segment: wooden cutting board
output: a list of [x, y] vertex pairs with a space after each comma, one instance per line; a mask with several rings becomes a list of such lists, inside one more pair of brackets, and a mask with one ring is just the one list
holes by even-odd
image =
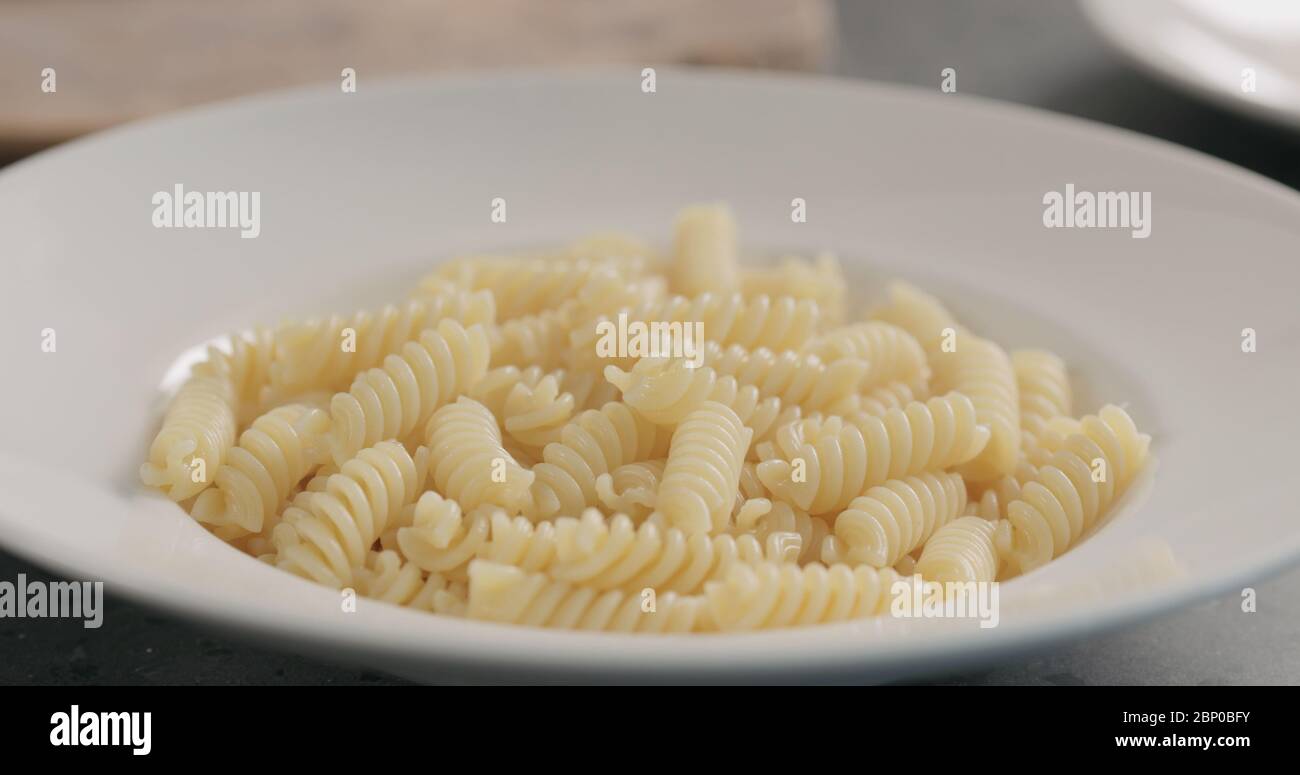
[[[128, 120], [209, 101], [314, 82], [339, 81], [343, 67], [355, 68], [359, 89], [367, 79], [397, 74], [534, 65], [620, 63], [644, 66], [679, 63], [808, 70], [824, 66], [830, 50], [834, 12], [826, 0], [370, 0], [0, 0], [0, 150], [29, 150]], [[53, 68], [55, 92], [42, 91], [44, 68]]]

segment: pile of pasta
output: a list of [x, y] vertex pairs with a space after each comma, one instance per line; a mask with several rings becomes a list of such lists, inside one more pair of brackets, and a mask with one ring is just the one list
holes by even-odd
[[[697, 205], [680, 213], [671, 249], [664, 255], [627, 236], [602, 234], [545, 254], [463, 257], [438, 266], [404, 301], [379, 309], [252, 330], [211, 349], [175, 396], [141, 470], [142, 480], [178, 502], [213, 534], [261, 560], [320, 584], [437, 614], [548, 627], [646, 632], [714, 632], [803, 625], [887, 614], [898, 581], [992, 582], [1034, 570], [1062, 554], [1095, 526], [1144, 464], [1150, 440], [1117, 405], [1076, 418], [1065, 363], [1047, 351], [1007, 351], [961, 326], [937, 299], [903, 282], [886, 288], [886, 300], [852, 321], [846, 315], [845, 285], [834, 257], [785, 258], [770, 266], [741, 265], [734, 220], [725, 205]], [[597, 345], [614, 322], [701, 323], [698, 351], [627, 356]]]

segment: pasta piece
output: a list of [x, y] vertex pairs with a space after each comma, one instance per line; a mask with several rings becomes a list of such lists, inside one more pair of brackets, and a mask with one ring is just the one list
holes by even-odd
[[[617, 514], [607, 519], [596, 510], [588, 510], [581, 518], [563, 517], [554, 522], [558, 556], [550, 571], [551, 578], [602, 591], [616, 588], [634, 595], [648, 589], [686, 594], [699, 592], [706, 581], [718, 577], [735, 562], [757, 563], [767, 558], [764, 545], [752, 535], [688, 535], [677, 528], [665, 527], [652, 520], [636, 526], [627, 515]], [[779, 561], [784, 550], [780, 540], [772, 540], [772, 550]]]
[[560, 392], [559, 381], [553, 376], [547, 375], [534, 386], [517, 384], [512, 388], [503, 405], [501, 416], [505, 430], [515, 441], [532, 450], [539, 450], [546, 445], [559, 440], [561, 430], [572, 418], [576, 402], [572, 395]]
[[753, 430], [755, 442], [767, 439], [780, 425], [801, 415], [798, 406], [783, 409], [780, 399], [775, 396], [764, 398], [755, 386], [741, 384], [732, 376], [718, 377], [712, 369], [704, 366], [693, 367], [686, 358], [642, 358], [629, 373], [614, 366], [605, 367], [607, 380], [623, 392], [623, 400], [652, 422], [662, 425], [676, 425], [706, 401], [714, 401], [732, 408], [745, 426]]
[[329, 416], [320, 410], [298, 405], [289, 405], [271, 411], [256, 420], [240, 437], [239, 444], [231, 449], [226, 462], [215, 472], [214, 487], [201, 492], [191, 509], [191, 514], [198, 521], [216, 526], [233, 525], [249, 533], [261, 533], [267, 520], [276, 516], [296, 485], [314, 468], [326, 459], [325, 438], [329, 425]]
[[726, 294], [705, 293], [688, 301], [682, 297], [677, 297], [664, 307], [663, 314], [653, 319], [700, 322], [705, 339], [724, 345], [734, 344], [750, 349], [765, 347], [776, 351], [796, 349], [803, 346], [816, 331], [820, 321], [819, 309], [814, 301], [786, 296], [759, 295], [747, 298], [738, 293]]
[[596, 478], [626, 464], [665, 457], [671, 434], [650, 422], [621, 402], [611, 402], [600, 409], [582, 412], [560, 431], [560, 440], [547, 445], [543, 450], [543, 460], [532, 468], [535, 478], [531, 493], [531, 506], [524, 514], [533, 520], [550, 519], [558, 515], [580, 515], [586, 508], [597, 505]]
[[[977, 499], [973, 498], [968, 501], [966, 515], [978, 516], [988, 521], [995, 522], [1006, 518], [1006, 507], [1010, 503], [1021, 498], [1022, 488], [1020, 480], [1013, 476], [1005, 476], [996, 481], [993, 485], [982, 491]], [[1032, 473], [1036, 476], [1036, 470]]]
[[655, 595], [652, 606], [648, 599], [616, 590], [602, 592], [553, 580], [543, 573], [530, 573], [519, 568], [477, 559], [469, 567], [469, 598], [467, 612], [468, 618], [565, 629], [618, 631], [625, 632], [671, 632], [682, 633], [705, 628], [708, 620], [703, 598], [698, 596], [679, 596], [671, 592]]
[[409, 508], [409, 526], [399, 528], [396, 533], [396, 544], [402, 555], [423, 571], [453, 579], [465, 579], [468, 564], [478, 553], [490, 536], [490, 509], [478, 509], [471, 515], [466, 515], [458, 503], [430, 490], [420, 495], [419, 499]]
[[754, 566], [738, 564], [729, 569], [725, 579], [706, 584], [706, 597], [712, 623], [723, 631], [753, 630], [815, 624], [878, 616], [890, 610], [894, 594], [893, 586], [900, 578], [891, 568], [880, 570], [863, 566], [852, 568], [845, 565], [824, 566], [816, 562], [802, 567], [787, 564], [763, 563]]
[[498, 321], [506, 321], [556, 308], [575, 298], [594, 275], [609, 270], [611, 265], [603, 262], [572, 261], [556, 263], [536, 258], [477, 261], [453, 261], [442, 266], [432, 275], [422, 280], [416, 291], [416, 299], [428, 294], [445, 292], [449, 285], [470, 290], [491, 290], [495, 298]]
[[1019, 393], [1020, 419], [1024, 447], [1032, 453], [1041, 449], [1043, 442], [1039, 440], [1047, 430], [1047, 423], [1057, 417], [1067, 417], [1072, 415], [1072, 403], [1071, 388], [1064, 361], [1050, 352], [1038, 350], [1020, 350], [1011, 353], [1011, 361]]
[[468, 564], [475, 558], [484, 558], [534, 571], [547, 570], [555, 556], [554, 525], [546, 522], [534, 525], [523, 517], [511, 517], [499, 508], [482, 507], [467, 515], [462, 513], [458, 504], [433, 492], [425, 492], [412, 508], [411, 525], [397, 530], [396, 543], [402, 553], [423, 570], [459, 581], [466, 580]]
[[989, 480], [1012, 473], [1020, 457], [1019, 392], [1009, 358], [996, 344], [963, 331], [958, 334], [953, 351], [932, 354], [936, 387], [940, 392], [957, 391], [969, 396], [975, 407], [977, 419], [990, 430], [989, 442], [977, 457], [964, 465], [963, 474], [977, 481]]
[[1013, 528], [1011, 539], [1014, 545], [999, 548], [1009, 556], [1021, 574], [1037, 568], [1066, 551], [1105, 511], [1109, 505], [1127, 486], [1146, 461], [1151, 437], [1139, 433], [1131, 417], [1121, 408], [1109, 404], [1096, 415], [1085, 417], [1080, 423], [1082, 431], [1065, 439], [1063, 448], [1053, 454], [1048, 463], [1040, 467], [1035, 478], [1024, 485], [1021, 498], [1007, 505], [1007, 517]]
[[838, 326], [844, 318], [846, 284], [838, 262], [833, 255], [824, 252], [811, 262], [795, 257], [783, 257], [775, 266], [746, 268], [741, 271], [741, 291], [748, 299], [759, 295], [776, 296], [788, 296], [812, 301], [818, 306], [823, 323]]
[[618, 467], [611, 473], [600, 474], [596, 481], [596, 488], [601, 505], [611, 512], [626, 514], [638, 524], [653, 512], [657, 493], [666, 465], [666, 459], [659, 459], [632, 463]]
[[814, 354], [826, 362], [832, 362], [841, 358], [856, 358], [868, 362], [869, 368], [862, 384], [864, 388], [873, 388], [899, 382], [919, 388], [927, 384], [930, 376], [925, 351], [913, 336], [900, 327], [880, 321], [856, 323], [833, 330], [807, 345], [803, 351]]
[[939, 351], [945, 338], [955, 335], [958, 327], [955, 319], [939, 300], [907, 283], [898, 281], [890, 284], [888, 291], [889, 301], [868, 313], [871, 319], [887, 322], [902, 328], [912, 335], [928, 353], [933, 354]]
[[491, 363], [505, 365], [534, 366], [548, 370], [558, 368], [565, 360], [568, 354], [570, 335], [577, 309], [577, 300], [572, 300], [560, 307], [509, 320], [489, 329]]
[[673, 292], [691, 296], [707, 292], [731, 292], [739, 287], [738, 249], [735, 223], [729, 208], [724, 205], [700, 205], [683, 209], [678, 216], [669, 279]]
[[936, 530], [961, 515], [966, 505], [966, 491], [960, 475], [951, 473], [927, 474], [890, 481], [870, 489], [862, 496], [854, 499], [834, 520], [835, 536], [845, 544], [847, 561], [854, 563], [865, 563], [877, 568], [892, 566], [903, 556], [922, 546]]
[[[739, 293], [705, 293], [692, 297], [676, 295], [666, 298], [652, 298], [634, 307], [624, 310], [626, 328], [637, 322], [646, 324], [697, 323], [704, 341], [711, 341], [725, 346], [735, 344], [751, 350], [762, 346], [776, 351], [802, 348], [817, 331], [821, 320], [820, 309], [814, 301], [781, 295], [773, 296], [762, 294], [748, 298]], [[690, 333], [694, 329], [682, 329]]]
[[416, 340], [423, 331], [436, 327], [443, 318], [451, 318], [466, 326], [478, 323], [491, 327], [495, 318], [495, 304], [491, 291], [469, 292], [457, 289], [386, 307], [375, 312], [363, 311], [347, 317], [336, 316], [280, 326], [275, 335], [275, 359], [270, 366], [270, 395], [286, 396], [315, 389], [337, 392], [345, 390], [356, 375], [364, 370], [380, 366], [385, 357], [398, 352], [404, 344]]
[[491, 412], [481, 404], [462, 395], [455, 403], [446, 405], [433, 414], [426, 430], [434, 483], [437, 488], [455, 500], [467, 511], [484, 504], [496, 505], [513, 514], [521, 512], [528, 505], [529, 491], [534, 479], [533, 472], [520, 466], [503, 447], [500, 430]]
[[542, 571], [550, 568], [556, 556], [557, 544], [554, 524], [549, 522], [533, 524], [524, 517], [510, 517], [498, 510], [491, 517], [490, 540], [480, 549], [479, 556], [484, 559], [506, 564], [531, 572]]
[[275, 337], [268, 329], [258, 329], [230, 336], [222, 348], [209, 347], [207, 360], [195, 366], [194, 372], [223, 373], [230, 381], [236, 420], [241, 429], [262, 413], [260, 399], [270, 379], [271, 364], [273, 360]]
[[174, 501], [183, 501], [201, 492], [212, 483], [212, 474], [219, 470], [234, 443], [237, 429], [234, 390], [228, 375], [218, 372], [203, 372], [193, 374], [180, 388], [164, 418], [162, 427], [151, 444], [148, 461], [140, 467], [140, 479], [147, 485], [158, 488]]
[[815, 515], [844, 509], [855, 498], [885, 481], [961, 465], [977, 456], [989, 440], [988, 430], [978, 424], [974, 404], [962, 394], [954, 393], [886, 412], [882, 418], [859, 412], [846, 418], [807, 419], [780, 429], [768, 451], [771, 455], [757, 466], [758, 477], [773, 495]]
[[384, 439], [404, 438], [426, 422], [435, 410], [468, 390], [486, 374], [489, 354], [485, 331], [478, 323], [466, 329], [452, 319], [444, 319], [434, 331], [425, 331], [416, 342], [407, 342], [398, 354], [385, 357], [383, 368], [369, 370], [359, 375], [348, 392], [336, 394], [331, 401], [332, 437], [332, 457], [340, 464], [364, 448]]
[[822, 409], [847, 396], [856, 394], [868, 369], [866, 362], [855, 358], [842, 358], [831, 363], [823, 363], [817, 356], [790, 351], [775, 352], [761, 348], [751, 352], [734, 345], [724, 350], [714, 343], [708, 343], [704, 349], [704, 364], [724, 376], [734, 376], [740, 384], [756, 386], [763, 397], [777, 396], [786, 405], [798, 405], [807, 410]]
[[322, 492], [303, 492], [285, 512], [272, 534], [278, 567], [334, 588], [342, 588], [352, 583], [354, 569], [363, 565], [367, 553], [386, 526], [406, 505], [414, 501], [424, 479], [416, 462], [400, 443], [385, 441], [362, 451], [342, 465], [339, 473], [330, 476]]
[[620, 277], [631, 278], [643, 276], [646, 272], [662, 270], [663, 259], [651, 246], [631, 235], [617, 232], [606, 232], [593, 234], [575, 241], [563, 250], [555, 259], [562, 262], [592, 262], [611, 267]]
[[[549, 373], [537, 366], [522, 368], [512, 365], [493, 367], [467, 391], [467, 396], [488, 408], [497, 418], [503, 417], [506, 400], [517, 384], [521, 384], [528, 388], [535, 388]], [[558, 371], [551, 374], [563, 380], [564, 372]]]
[[726, 526], [739, 482], [740, 472], [753, 432], [743, 426], [735, 412], [723, 404], [709, 401], [689, 414], [673, 433], [663, 480], [656, 503], [657, 510], [663, 513], [671, 525], [679, 528], [689, 535], [719, 532]]
[[842, 410], [832, 408], [832, 413], [851, 414], [858, 411], [877, 416], [882, 416], [892, 409], [901, 409], [913, 402], [925, 401], [930, 397], [928, 391], [900, 381], [895, 381], [869, 389], [858, 395], [850, 398], [855, 399], [852, 406], [847, 406]]
[[771, 509], [760, 517], [754, 525], [753, 535], [766, 546], [771, 536], [798, 536], [797, 553], [793, 560], [802, 565], [818, 559], [827, 540], [833, 538], [830, 526], [824, 519], [810, 515], [781, 502], [771, 502]]
[[925, 545], [914, 568], [925, 580], [943, 583], [992, 582], [998, 577], [999, 559], [994, 543], [994, 536], [998, 524], [977, 517], [966, 516], [958, 518], [938, 529]]
[[397, 605], [454, 616], [463, 616], [466, 605], [467, 590], [462, 586], [453, 584], [437, 574], [424, 575], [414, 563], [404, 563], [400, 555], [393, 551], [373, 551], [367, 554], [365, 565], [355, 571], [357, 590], [362, 596]]

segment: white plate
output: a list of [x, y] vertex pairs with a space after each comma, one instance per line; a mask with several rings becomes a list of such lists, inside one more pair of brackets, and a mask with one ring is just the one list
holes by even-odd
[[[1159, 77], [1236, 111], [1300, 127], [1300, 5], [1292, 0], [1082, 0], [1085, 13], [1108, 40], [1139, 65]], [[1243, 88], [1248, 68], [1254, 72], [1254, 91]]]
[[[1145, 617], [1255, 580], [1300, 556], [1294, 483], [1300, 319], [1293, 293], [1300, 284], [1300, 196], [1265, 179], [1168, 144], [1053, 115], [987, 102], [835, 80], [661, 70], [656, 94], [641, 93], [639, 70], [583, 74], [522, 74], [367, 84], [355, 95], [328, 88], [243, 101], [112, 131], [26, 160], [0, 175], [4, 397], [0, 404], [0, 539], [9, 549], [80, 578], [105, 580], [108, 590], [288, 646], [426, 679], [873, 680], [962, 668]], [[228, 330], [342, 302], [346, 307], [395, 293], [436, 258], [466, 250], [556, 243], [597, 228], [617, 227], [663, 238], [678, 206], [710, 198], [733, 202], [750, 248], [838, 251], [861, 299], [878, 292], [881, 277], [908, 276], [943, 295], [970, 325], [1010, 346], [1048, 346], [1069, 359], [1084, 411], [1104, 400], [1127, 403], [1158, 459], [1099, 533], [1053, 564], [1003, 586], [1001, 626], [982, 630], [967, 622], [891, 619], [741, 636], [635, 637], [539, 631], [433, 617], [376, 603], [342, 614], [337, 594], [258, 563], [209, 536], [171, 503], [140, 488], [135, 475], [163, 405], [159, 382], [178, 352]], [[153, 229], [151, 195], [179, 183], [191, 190], [261, 191], [262, 236], [243, 240], [233, 230]], [[1154, 225], [1148, 240], [1120, 231], [1043, 228], [1043, 196], [1071, 182], [1080, 190], [1150, 191]], [[508, 200], [508, 223], [488, 221], [493, 197]], [[793, 197], [808, 200], [807, 224], [790, 222]], [[1258, 330], [1258, 353], [1241, 352], [1244, 327]], [[57, 331], [57, 353], [41, 352], [41, 331]]]

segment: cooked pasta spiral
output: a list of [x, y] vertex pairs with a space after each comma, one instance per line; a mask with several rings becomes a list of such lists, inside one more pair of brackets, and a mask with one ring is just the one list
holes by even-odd
[[754, 431], [743, 426], [735, 412], [723, 404], [708, 400], [686, 417], [673, 433], [662, 483], [655, 508], [664, 515], [672, 526], [680, 528], [689, 535], [722, 531], [729, 519], [743, 463]]
[[[1022, 483], [1016, 476], [1004, 476], [978, 493], [978, 497], [971, 496], [968, 500], [966, 515], [978, 516], [986, 520], [995, 522], [1005, 518], [1007, 505], [1021, 497]], [[1031, 476], [1036, 475], [1036, 469], [1030, 468]]]
[[164, 418], [162, 427], [151, 443], [148, 461], [140, 466], [140, 477], [146, 485], [156, 487], [174, 501], [185, 500], [204, 490], [212, 481], [211, 474], [221, 467], [234, 443], [237, 429], [234, 390], [228, 375], [219, 373], [195, 373], [180, 387]]
[[797, 406], [783, 408], [781, 400], [774, 396], [763, 398], [756, 386], [740, 384], [733, 376], [717, 377], [716, 372], [705, 366], [693, 367], [686, 358], [641, 358], [629, 373], [614, 366], [606, 366], [606, 379], [623, 392], [623, 400], [652, 422], [662, 425], [676, 425], [706, 401], [714, 401], [732, 408], [745, 426], [754, 431], [754, 444], [766, 440], [783, 423], [792, 421], [802, 415]]
[[711, 622], [722, 631], [751, 630], [807, 625], [871, 617], [887, 612], [892, 604], [894, 583], [900, 578], [891, 568], [880, 570], [865, 566], [834, 565], [828, 568], [816, 562], [802, 567], [788, 564], [761, 563], [756, 565], [737, 564], [730, 568], [723, 580], [706, 583], [706, 595]]
[[576, 261], [556, 263], [540, 258], [529, 259], [525, 258], [450, 262], [422, 281], [417, 290], [417, 296], [445, 291], [449, 282], [470, 290], [491, 290], [495, 298], [498, 321], [505, 321], [554, 309], [575, 298], [595, 274], [608, 270], [613, 265], [602, 261]]
[[1024, 484], [1020, 499], [1007, 504], [1007, 517], [1013, 528], [1013, 546], [1001, 547], [1022, 573], [1037, 568], [1064, 552], [1088, 529], [1125, 488], [1144, 464], [1148, 453], [1150, 437], [1138, 432], [1130, 416], [1118, 406], [1106, 405], [1097, 415], [1084, 417], [1079, 423], [1082, 432], [1068, 436], [1046, 464], [1038, 468], [1036, 477]]
[[1021, 441], [1020, 437], [1019, 394], [1014, 373], [1009, 359], [1003, 350], [993, 343], [962, 330], [957, 335], [954, 349], [950, 352], [941, 351], [932, 355], [936, 386], [941, 391], [957, 391], [969, 396], [975, 407], [980, 424], [988, 427], [990, 434], [989, 442], [978, 456], [965, 465], [963, 473], [976, 481], [992, 479], [1011, 473], [1019, 460]]
[[673, 292], [691, 296], [707, 292], [729, 292], [739, 288], [739, 270], [736, 225], [729, 208], [723, 204], [691, 206], [682, 210], [677, 219], [671, 265], [667, 274]]
[[999, 559], [993, 540], [998, 524], [973, 516], [963, 516], [937, 529], [926, 543], [914, 568], [925, 580], [943, 583], [978, 582], [992, 582], [998, 577]]
[[425, 330], [417, 341], [405, 344], [399, 353], [386, 357], [382, 368], [368, 370], [358, 375], [348, 392], [336, 394], [331, 401], [331, 416], [333, 424], [332, 453], [335, 462], [342, 463], [362, 448], [384, 439], [402, 439], [426, 422], [436, 409], [467, 391], [487, 373], [488, 347], [484, 328], [477, 324], [465, 328], [452, 319], [443, 319], [435, 331]]
[[560, 441], [549, 443], [543, 450], [543, 461], [533, 466], [532, 504], [524, 514], [535, 521], [563, 514], [574, 515], [597, 503], [596, 478], [625, 464], [665, 457], [671, 433], [658, 427], [621, 402], [611, 402], [600, 409], [583, 412], [560, 430]]
[[387, 524], [406, 505], [414, 501], [422, 485], [422, 476], [416, 462], [400, 443], [384, 441], [362, 451], [342, 465], [339, 473], [330, 476], [323, 491], [301, 493], [287, 509], [272, 534], [278, 567], [335, 588], [340, 588], [352, 583], [353, 570], [364, 563], [366, 555]]
[[897, 281], [890, 284], [888, 290], [888, 302], [873, 309], [869, 315], [872, 319], [887, 322], [902, 328], [912, 335], [928, 353], [932, 354], [940, 350], [945, 338], [956, 333], [958, 323], [944, 305], [936, 298], [905, 282]]
[[632, 463], [618, 467], [610, 473], [604, 473], [597, 477], [596, 487], [599, 500], [606, 510], [616, 513], [624, 513], [639, 523], [653, 512], [657, 493], [666, 465], [665, 458]]
[[846, 401], [847, 406], [841, 411], [832, 406], [832, 412], [847, 414], [858, 411], [877, 416], [882, 416], [892, 409], [901, 409], [914, 401], [924, 401], [930, 398], [928, 391], [915, 385], [899, 381], [894, 381], [868, 389], [856, 396], [851, 396], [852, 402]]
[[902, 328], [882, 321], [870, 321], [852, 324], [833, 330], [807, 345], [803, 351], [813, 353], [827, 363], [846, 357], [861, 359], [870, 365], [862, 385], [868, 388], [899, 382], [921, 388], [929, 381], [929, 368], [924, 350], [914, 337]]
[[432, 491], [422, 493], [413, 506], [406, 507], [411, 513], [408, 526], [399, 528], [396, 533], [396, 543], [402, 554], [419, 568], [425, 571], [463, 580], [468, 563], [476, 556], [490, 536], [490, 509], [478, 509], [471, 515], [465, 515], [459, 503]]
[[535, 388], [547, 376], [555, 376], [559, 382], [564, 379], [564, 371], [548, 372], [540, 367], [534, 366], [523, 368], [511, 365], [493, 367], [468, 390], [467, 395], [489, 409], [493, 415], [499, 417], [503, 415], [506, 400], [517, 384], [522, 384], [529, 388]]
[[798, 405], [807, 410], [821, 409], [857, 392], [868, 369], [866, 362], [855, 358], [842, 358], [830, 363], [824, 363], [815, 355], [789, 351], [776, 352], [761, 348], [749, 351], [736, 345], [723, 349], [714, 343], [707, 343], [704, 349], [704, 363], [721, 375], [734, 376], [740, 384], [756, 386], [763, 397], [776, 396], [786, 405]]
[[672, 592], [654, 595], [653, 602], [640, 595], [614, 590], [603, 592], [554, 580], [544, 573], [531, 573], [522, 569], [485, 560], [475, 560], [469, 567], [469, 598], [467, 612], [468, 618], [567, 629], [631, 632], [669, 632], [682, 633], [705, 628], [708, 620], [703, 598], [699, 596], [679, 596]]
[[463, 615], [468, 591], [461, 585], [454, 584], [437, 574], [424, 575], [414, 563], [404, 562], [397, 552], [385, 550], [368, 552], [364, 567], [356, 569], [356, 586], [359, 594], [382, 602], [450, 615]]
[[294, 488], [327, 454], [324, 443], [329, 424], [328, 415], [319, 410], [300, 405], [288, 405], [273, 410], [259, 418], [240, 437], [239, 444], [231, 449], [226, 462], [215, 474], [214, 487], [201, 492], [190, 511], [196, 520], [218, 526], [234, 525], [250, 533], [261, 533], [266, 520], [277, 515]]
[[989, 437], [987, 429], [978, 424], [973, 403], [962, 394], [954, 393], [888, 411], [880, 417], [858, 412], [846, 418], [836, 417], [806, 419], [779, 429], [771, 446], [759, 452], [770, 456], [758, 465], [758, 477], [775, 496], [814, 514], [823, 514], [845, 508], [852, 499], [888, 480], [946, 468], [969, 461], [979, 454]]
[[787, 296], [813, 301], [821, 311], [822, 320], [829, 325], [839, 324], [844, 319], [846, 284], [837, 259], [832, 254], [822, 253], [811, 262], [792, 256], [783, 257], [773, 266], [743, 268], [740, 275], [741, 291], [749, 299], [763, 294], [770, 297]]
[[1040, 438], [1046, 430], [1047, 423], [1057, 417], [1069, 417], [1072, 413], [1072, 395], [1065, 364], [1059, 357], [1049, 352], [1040, 350], [1019, 350], [1011, 353], [1011, 361], [1019, 393], [1020, 419], [1025, 446], [1034, 454], [1043, 446]]
[[458, 502], [467, 511], [484, 504], [496, 505], [516, 514], [525, 508], [534, 478], [533, 472], [521, 467], [503, 447], [500, 430], [492, 413], [481, 404], [462, 395], [456, 402], [442, 407], [431, 418], [426, 432], [434, 482], [437, 488]]
[[549, 370], [561, 367], [568, 354], [570, 336], [577, 308], [577, 302], [572, 300], [560, 307], [508, 320], [488, 329], [492, 364], [504, 365], [534, 366]]
[[761, 294], [748, 298], [740, 293], [706, 293], [692, 297], [676, 295], [662, 299], [652, 298], [626, 311], [627, 321], [679, 323], [699, 323], [704, 340], [724, 345], [737, 345], [750, 349], [762, 347], [778, 351], [800, 349], [815, 335], [821, 320], [820, 309], [814, 301], [782, 295], [772, 296]]
[[699, 592], [705, 581], [718, 577], [735, 562], [757, 563], [767, 558], [781, 561], [785, 536], [772, 535], [769, 548], [752, 535], [690, 535], [650, 519], [637, 527], [627, 515], [617, 514], [608, 519], [594, 509], [586, 511], [581, 518], [563, 517], [555, 521], [557, 557], [549, 572], [554, 579], [600, 590], [620, 589], [633, 594], [647, 588], [684, 594]]
[[560, 392], [559, 381], [549, 374], [533, 386], [520, 383], [514, 386], [506, 398], [500, 414], [506, 432], [516, 441], [530, 448], [539, 449], [552, 442], [559, 440], [560, 431], [572, 418], [576, 402], [572, 395]]
[[236, 419], [242, 428], [261, 414], [261, 398], [269, 382], [274, 353], [275, 337], [270, 330], [259, 328], [229, 337], [223, 342], [230, 352], [212, 345], [208, 349], [208, 358], [194, 367], [194, 373], [224, 374], [229, 380], [232, 388]]
[[270, 370], [270, 393], [275, 396], [285, 396], [321, 388], [335, 392], [346, 390], [352, 378], [361, 371], [379, 366], [386, 356], [398, 352], [403, 345], [418, 338], [424, 330], [436, 327], [443, 318], [452, 318], [466, 326], [478, 323], [491, 326], [495, 318], [494, 297], [490, 291], [469, 292], [456, 289], [385, 307], [375, 312], [363, 311], [347, 317], [338, 316], [283, 325], [275, 333], [276, 356]]
[[848, 561], [868, 564], [877, 568], [892, 566], [904, 555], [923, 545], [936, 530], [961, 515], [966, 505], [966, 491], [961, 476], [951, 473], [925, 474], [893, 480], [867, 490], [865, 494], [855, 499], [834, 520], [835, 535], [846, 547]]
[[831, 528], [825, 520], [819, 517], [814, 517], [785, 503], [771, 502], [771, 508], [757, 519], [753, 528], [753, 535], [766, 546], [769, 539], [772, 535], [789, 536], [797, 536], [798, 551], [793, 560], [802, 565], [814, 561], [822, 555], [826, 541], [833, 538]]

